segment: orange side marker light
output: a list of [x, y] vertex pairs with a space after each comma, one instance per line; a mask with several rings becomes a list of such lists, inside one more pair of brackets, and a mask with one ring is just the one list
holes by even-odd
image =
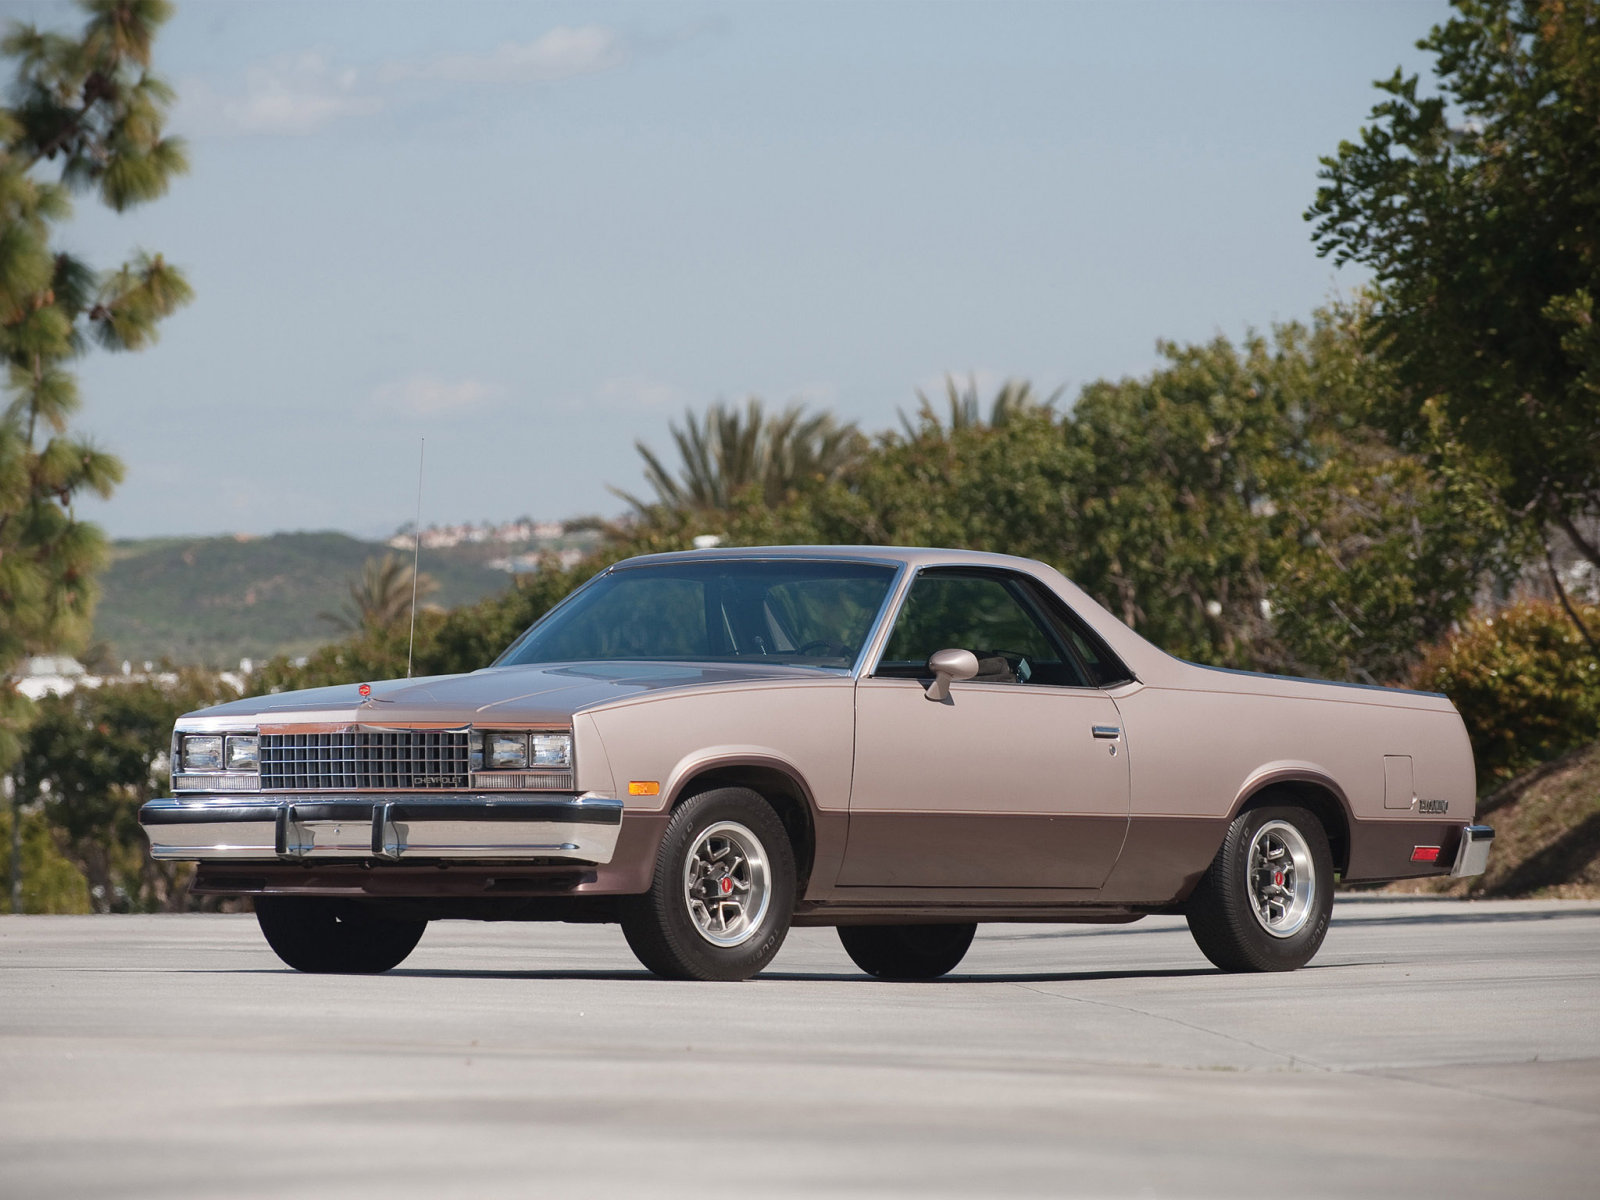
[[632, 796], [655, 796], [660, 794], [660, 785], [658, 781], [631, 781], [628, 785], [628, 794]]

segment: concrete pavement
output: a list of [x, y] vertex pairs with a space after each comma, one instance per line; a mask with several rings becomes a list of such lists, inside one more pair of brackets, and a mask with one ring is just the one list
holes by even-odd
[[1325, 948], [1310, 967], [1284, 976], [1222, 976], [1200, 957], [1180, 919], [1152, 918], [1132, 926], [984, 926], [958, 974], [935, 984], [881, 984], [855, 972], [830, 929], [795, 931], [771, 970], [747, 984], [662, 983], [637, 969], [615, 927], [437, 923], [403, 967], [382, 977], [311, 977], [283, 970], [247, 916], [0, 918], [0, 1197], [670, 1196], [1439, 1196], [1594, 1197], [1600, 1177], [1600, 903], [1341, 898]]

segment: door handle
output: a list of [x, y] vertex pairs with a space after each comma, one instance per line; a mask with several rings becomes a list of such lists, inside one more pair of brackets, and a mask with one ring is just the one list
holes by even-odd
[[1120, 737], [1120, 727], [1097, 725], [1092, 727], [1092, 733], [1094, 738], [1101, 739], [1114, 739]]

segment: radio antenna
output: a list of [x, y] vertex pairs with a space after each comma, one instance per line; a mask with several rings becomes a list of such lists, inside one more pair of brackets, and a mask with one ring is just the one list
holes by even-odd
[[406, 678], [411, 678], [412, 672], [415, 631], [416, 606], [418, 585], [418, 571], [420, 556], [420, 547], [423, 475], [423, 468], [425, 456], [425, 437], [419, 440], [419, 461], [416, 516], [414, 527], [414, 547], [413, 582], [410, 617], [410, 629], [408, 641], [408, 656]]

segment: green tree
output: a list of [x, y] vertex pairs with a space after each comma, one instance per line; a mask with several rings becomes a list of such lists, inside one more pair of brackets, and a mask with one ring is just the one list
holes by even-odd
[[1167, 362], [1147, 377], [1089, 384], [1066, 415], [1036, 404], [993, 423], [931, 415], [879, 444], [857, 470], [774, 511], [749, 506], [729, 513], [720, 531], [731, 544], [771, 540], [955, 546], [1019, 554], [1053, 563], [1139, 632], [1180, 656], [1226, 665], [1364, 680], [1398, 680], [1416, 659], [1418, 642], [1435, 639], [1468, 608], [1479, 580], [1498, 567], [1503, 530], [1484, 503], [1481, 480], [1463, 462], [1450, 486], [1441, 486], [1415, 456], [1396, 451], [1365, 419], [1371, 395], [1386, 386], [1384, 368], [1361, 348], [1360, 313], [1329, 312], [1308, 329], [1292, 325], [1245, 342], [1163, 347]]
[[903, 431], [908, 438], [915, 438], [919, 432], [928, 429], [952, 431], [984, 425], [999, 426], [1016, 416], [1042, 409], [1052, 409], [1065, 389], [1060, 387], [1042, 399], [1028, 380], [1012, 379], [1005, 380], [991, 399], [986, 416], [974, 376], [963, 386], [948, 374], [944, 380], [946, 411], [941, 413], [926, 394], [919, 389], [916, 394], [919, 402], [914, 419], [901, 412], [900, 418]]
[[1437, 94], [1422, 95], [1417, 77], [1397, 73], [1376, 85], [1386, 94], [1359, 137], [1323, 160], [1322, 185], [1309, 212], [1319, 253], [1370, 267], [1375, 275], [1372, 344], [1393, 365], [1396, 384], [1380, 417], [1404, 448], [1440, 457], [1453, 446], [1488, 467], [1502, 507], [1539, 538], [1555, 526], [1599, 569], [1600, 550], [1587, 519], [1600, 515], [1600, 334], [1595, 305], [1600, 292], [1600, 0], [1454, 0], [1456, 14], [1417, 44], [1433, 54]]
[[739, 492], [753, 487], [768, 505], [780, 504], [790, 493], [811, 482], [837, 478], [860, 460], [866, 441], [852, 423], [840, 423], [829, 413], [807, 413], [803, 405], [792, 405], [776, 413], [769, 413], [758, 398], [750, 398], [743, 411], [721, 403], [713, 404], [702, 419], [687, 410], [683, 427], [669, 426], [681, 461], [676, 474], [642, 441], [634, 443], [645, 463], [646, 479], [655, 495], [651, 501], [612, 489], [641, 515], [654, 508], [700, 512], [719, 512], [730, 508]]
[[[1497, 612], [1477, 615], [1429, 649], [1413, 675], [1416, 686], [1445, 692], [1459, 709], [1470, 734], [1481, 786], [1503, 781], [1536, 764], [1600, 738], [1600, 657], [1583, 644], [1566, 615], [1555, 605], [1542, 601], [1524, 601]], [[1600, 620], [1600, 606], [1588, 606], [1582, 615], [1591, 623]]]
[[0, 422], [0, 766], [12, 760], [31, 708], [14, 688], [17, 666], [27, 654], [74, 647], [87, 637], [95, 594], [93, 575], [104, 554], [99, 529], [76, 518], [72, 499], [85, 490], [107, 496], [123, 474], [118, 460], [68, 430], [79, 401], [70, 363], [94, 344], [110, 350], [140, 350], [155, 339], [158, 323], [191, 297], [181, 274], [156, 255], [140, 253], [123, 265], [103, 272], [52, 244], [57, 229], [71, 214], [70, 193], [89, 190], [116, 212], [160, 196], [186, 164], [182, 145], [161, 132], [172, 92], [149, 69], [153, 36], [171, 12], [166, 0], [85, 0], [87, 21], [77, 38], [12, 22], [0, 44], [0, 52], [13, 66], [12, 104], [0, 110], [0, 352], [6, 367]]
[[1436, 638], [1469, 608], [1479, 581], [1498, 567], [1503, 527], [1486, 518], [1481, 480], [1462, 464], [1451, 487], [1441, 487], [1416, 456], [1397, 451], [1367, 420], [1373, 399], [1388, 387], [1386, 369], [1362, 350], [1361, 312], [1322, 312], [1310, 329], [1293, 324], [1235, 346], [1221, 339], [1204, 346], [1164, 346], [1168, 362], [1146, 378], [1087, 387], [1070, 420], [1091, 465], [1079, 479], [1075, 498], [1083, 556], [1074, 567], [1079, 582], [1145, 635], [1181, 656], [1226, 665], [1372, 682], [1398, 680], [1415, 660], [1419, 643]]
[[213, 674], [187, 671], [169, 679], [109, 680], [100, 687], [81, 687], [66, 695], [49, 695], [40, 700], [12, 778], [18, 797], [45, 817], [60, 853], [84, 875], [95, 912], [179, 910], [186, 905], [187, 865], [152, 861], [136, 817], [142, 803], [169, 790], [168, 744], [173, 723], [182, 713], [233, 698], [236, 693]]
[[413, 566], [394, 553], [370, 558], [365, 562], [360, 576], [349, 585], [349, 602], [341, 612], [320, 614], [339, 629], [350, 632], [375, 632], [388, 630], [407, 622], [414, 603], [420, 607], [439, 587], [438, 582], [425, 572], [414, 574]]
[[[87, 881], [74, 864], [62, 856], [52, 829], [41, 806], [33, 805], [32, 810], [14, 809], [9, 806], [0, 809], [0, 847], [11, 846], [11, 822], [20, 816], [17, 864], [19, 870], [18, 903], [13, 911], [38, 914], [86, 914], [93, 911]], [[6, 892], [10, 894], [10, 867], [7, 853]]]

